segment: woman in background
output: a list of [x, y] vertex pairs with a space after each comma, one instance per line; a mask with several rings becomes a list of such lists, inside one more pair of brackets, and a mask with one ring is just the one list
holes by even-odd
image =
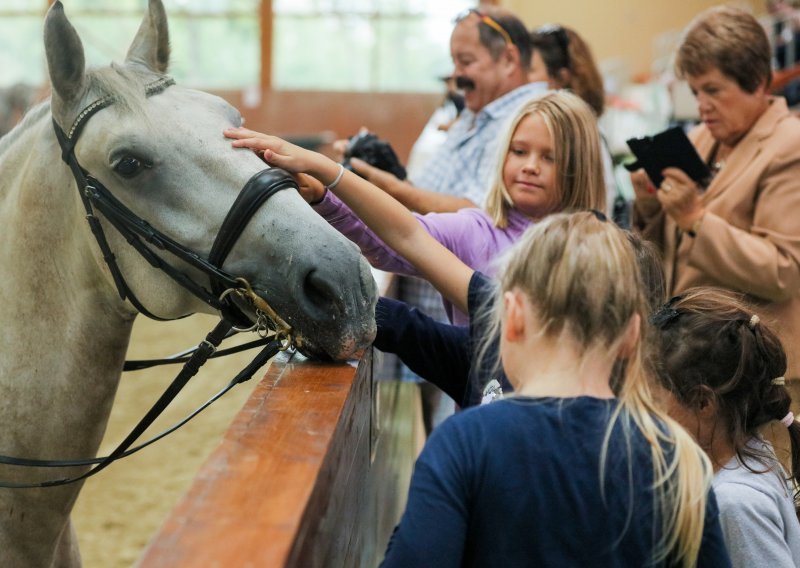
[[676, 295], [694, 286], [714, 286], [745, 294], [762, 320], [771, 323], [788, 351], [787, 387], [800, 395], [800, 358], [797, 347], [800, 336], [800, 214], [800, 120], [789, 112], [785, 99], [768, 94], [772, 75], [771, 50], [764, 28], [751, 14], [731, 7], [716, 7], [702, 13], [690, 24], [676, 57], [676, 69], [695, 93], [702, 123], [689, 134], [691, 141], [715, 174], [708, 187], [701, 187], [676, 167], [664, 169], [664, 180], [657, 191], [642, 170], [631, 174], [636, 193], [634, 226], [662, 250], [669, 295]]

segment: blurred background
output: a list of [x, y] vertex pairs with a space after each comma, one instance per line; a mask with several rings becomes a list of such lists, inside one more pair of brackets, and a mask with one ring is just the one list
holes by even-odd
[[[362, 125], [390, 141], [403, 160], [432, 112], [441, 101], [443, 86], [439, 78], [451, 71], [448, 42], [454, 15], [478, 3], [473, 0], [173, 0], [164, 0], [169, 18], [172, 49], [171, 73], [179, 83], [218, 93], [242, 110], [250, 127], [317, 145], [356, 133]], [[546, 23], [561, 23], [575, 29], [590, 45], [603, 73], [610, 104], [602, 126], [615, 152], [625, 152], [625, 137], [654, 133], [672, 119], [690, 120], [694, 111], [688, 92], [670, 82], [670, 58], [682, 29], [698, 12], [719, 2], [708, 0], [574, 0], [552, 3], [507, 0], [490, 2], [514, 11], [530, 29]], [[13, 125], [24, 108], [47, 92], [47, 75], [41, 39], [43, 16], [51, 0], [0, 0], [0, 135]], [[122, 60], [141, 19], [146, 0], [64, 0], [65, 9], [82, 37], [90, 65]], [[777, 44], [788, 43], [783, 61], [776, 61], [776, 69], [794, 61], [794, 23], [778, 24], [778, 19], [791, 19], [783, 5], [791, 7], [792, 1], [733, 2], [759, 16]]]

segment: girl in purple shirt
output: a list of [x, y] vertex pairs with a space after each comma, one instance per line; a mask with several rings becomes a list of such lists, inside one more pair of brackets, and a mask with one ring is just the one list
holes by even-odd
[[[596, 119], [592, 111], [582, 99], [566, 91], [553, 91], [522, 105], [510, 120], [497, 162], [497, 169], [486, 200], [485, 209], [469, 208], [453, 213], [434, 213], [415, 215], [427, 232], [470, 267], [491, 276], [497, 271], [494, 262], [500, 254], [516, 241], [530, 224], [556, 212], [577, 209], [606, 210], [606, 195]], [[416, 268], [372, 232], [352, 211], [315, 179], [304, 176], [301, 183], [301, 193], [330, 224], [358, 245], [364, 255], [376, 269], [414, 276], [420, 275]], [[226, 136], [237, 139], [233, 145], [263, 151], [263, 135], [243, 128], [226, 130]], [[467, 314], [445, 301], [445, 307], [451, 322], [462, 326], [470, 322]]]

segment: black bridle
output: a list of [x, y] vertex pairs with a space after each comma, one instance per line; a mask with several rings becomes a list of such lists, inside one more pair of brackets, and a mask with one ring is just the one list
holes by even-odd
[[[0, 464], [34, 467], [68, 467], [96, 465], [82, 475], [34, 483], [0, 482], [0, 488], [34, 488], [58, 486], [79, 481], [94, 475], [118, 459], [134, 453], [182, 426], [235, 385], [247, 380], [274, 355], [293, 346], [292, 330], [263, 299], [256, 294], [244, 278], [233, 276], [222, 269], [223, 263], [251, 218], [270, 197], [282, 189], [297, 188], [292, 176], [283, 170], [273, 168], [260, 171], [247, 182], [224, 219], [207, 259], [159, 231], [124, 205], [98, 180], [81, 167], [75, 154], [75, 145], [89, 118], [115, 102], [115, 95], [108, 95], [95, 101], [82, 110], [66, 133], [53, 118], [53, 125], [62, 153], [62, 159], [71, 169], [85, 210], [88, 223], [111, 273], [121, 299], [130, 301], [139, 312], [153, 319], [164, 320], [148, 311], [136, 297], [126, 282], [94, 210], [101, 212], [108, 222], [154, 267], [164, 272], [177, 283], [221, 313], [221, 320], [189, 356], [177, 359], [185, 363], [180, 372], [163, 394], [123, 441], [108, 456], [89, 459], [65, 460], [44, 460], [20, 458], [0, 455]], [[275, 332], [270, 338], [265, 337], [266, 347], [229, 384], [181, 422], [139, 446], [131, 447], [209, 358], [213, 357], [220, 343], [237, 326], [250, 326], [250, 320], [235, 302], [235, 298], [250, 304], [256, 314], [257, 322], [252, 328], [265, 335], [268, 328]], [[210, 277], [211, 291], [164, 260], [151, 247], [167, 252]], [[175, 83], [173, 79], [164, 77], [145, 86], [146, 97], [159, 94]]]
[[[128, 299], [140, 313], [157, 320], [165, 319], [154, 315], [145, 308], [126, 283], [94, 210], [95, 207], [135, 249], [153, 266], [161, 270], [180, 285], [237, 324], [244, 325], [250, 320], [241, 313], [230, 295], [221, 298], [222, 291], [233, 289], [238, 297], [246, 297], [260, 307], [248, 284], [221, 269], [225, 259], [252, 216], [267, 199], [282, 189], [298, 187], [289, 173], [276, 168], [266, 169], [257, 173], [246, 183], [223, 222], [207, 259], [162, 233], [122, 204], [103, 184], [81, 167], [75, 154], [77, 140], [89, 119], [98, 112], [114, 103], [116, 97], [109, 95], [96, 100], [81, 111], [66, 134], [53, 118], [54, 129], [62, 151], [62, 159], [70, 168], [76, 181], [89, 224], [110, 270], [121, 299]], [[184, 273], [164, 261], [145, 242], [160, 250], [164, 250], [210, 277], [212, 290], [207, 290]], [[165, 77], [147, 85], [145, 89], [147, 97], [161, 93], [175, 83], [173, 79]]]

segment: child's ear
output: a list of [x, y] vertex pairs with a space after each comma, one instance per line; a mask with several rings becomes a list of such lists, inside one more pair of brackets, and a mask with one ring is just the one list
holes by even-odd
[[700, 416], [707, 418], [711, 418], [717, 414], [717, 405], [716, 398], [712, 389], [705, 385], [699, 385], [692, 394], [692, 404]]
[[504, 293], [503, 297], [504, 303], [504, 315], [503, 319], [504, 331], [504, 338], [510, 342], [519, 342], [525, 337], [525, 308], [524, 301], [521, 294], [516, 291], [509, 291]]

